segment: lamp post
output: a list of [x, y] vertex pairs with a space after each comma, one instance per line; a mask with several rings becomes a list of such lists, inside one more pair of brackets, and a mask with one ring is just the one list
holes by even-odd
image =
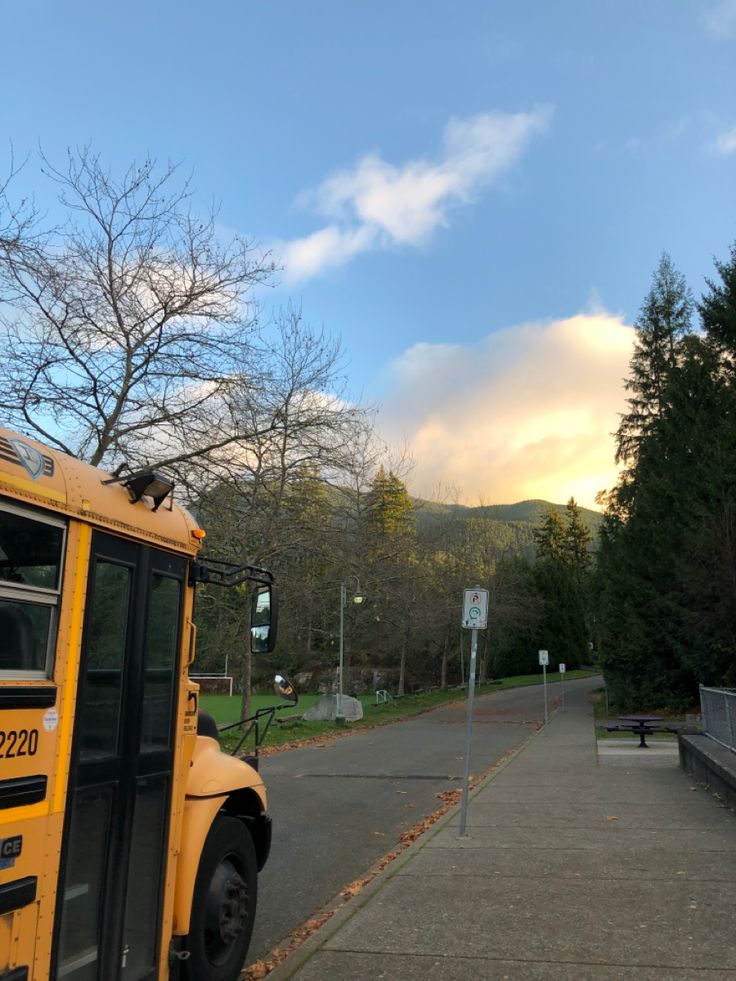
[[[338, 690], [336, 702], [336, 718], [343, 718], [342, 705], [342, 700], [344, 689], [344, 611], [347, 604], [347, 588], [344, 582], [340, 584], [340, 613], [339, 636], [339, 671]], [[352, 597], [352, 601], [356, 604], [362, 604], [364, 597], [360, 590], [360, 584], [357, 577], [353, 577], [356, 583], [356, 590]]]

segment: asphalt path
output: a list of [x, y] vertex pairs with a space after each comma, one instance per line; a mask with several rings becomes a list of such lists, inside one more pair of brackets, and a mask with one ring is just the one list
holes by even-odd
[[[273, 838], [270, 858], [260, 876], [258, 909], [248, 963], [264, 958], [304, 923], [331, 902], [345, 886], [366, 874], [376, 862], [397, 845], [400, 835], [442, 806], [438, 794], [462, 787], [467, 709], [467, 701], [460, 700], [410, 719], [262, 758], [261, 771], [268, 790], [269, 811], [273, 819]], [[481, 774], [544, 723], [544, 702], [541, 684], [476, 696], [474, 701], [471, 773]], [[548, 686], [549, 706], [559, 694], [560, 684]]]

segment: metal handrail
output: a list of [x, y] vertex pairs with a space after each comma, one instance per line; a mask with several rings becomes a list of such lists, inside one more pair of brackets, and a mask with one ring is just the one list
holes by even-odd
[[726, 688], [716, 688], [699, 685], [702, 723], [705, 734], [721, 745], [736, 753], [736, 689]]

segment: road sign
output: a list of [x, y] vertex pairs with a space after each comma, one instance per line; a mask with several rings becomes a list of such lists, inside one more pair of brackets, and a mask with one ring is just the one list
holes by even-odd
[[565, 663], [560, 663], [559, 668], [561, 687], [561, 694], [562, 710], [565, 710], [564, 676], [565, 676], [566, 667]]
[[480, 588], [464, 589], [463, 604], [462, 627], [468, 629], [486, 629], [487, 625], [488, 599], [488, 591]]
[[548, 705], [547, 692], [546, 669], [549, 663], [549, 654], [547, 650], [538, 650], [539, 660], [539, 664], [543, 669], [544, 706], [545, 716], [545, 732], [548, 722]]

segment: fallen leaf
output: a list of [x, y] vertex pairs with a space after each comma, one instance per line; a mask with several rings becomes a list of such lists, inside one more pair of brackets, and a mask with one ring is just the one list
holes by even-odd
[[607, 816], [607, 821], [617, 821], [619, 817], [615, 816], [609, 816], [611, 815]]
[[356, 880], [343, 889], [340, 894], [343, 899], [347, 900], [356, 896], [373, 877], [373, 875], [370, 875], [362, 879]]
[[244, 976], [244, 981], [259, 981], [267, 976], [269, 972], [267, 965], [262, 961], [258, 961], [249, 966]]
[[462, 790], [454, 790], [450, 791], [438, 792], [435, 796], [447, 804], [454, 804], [460, 801], [462, 794]]

